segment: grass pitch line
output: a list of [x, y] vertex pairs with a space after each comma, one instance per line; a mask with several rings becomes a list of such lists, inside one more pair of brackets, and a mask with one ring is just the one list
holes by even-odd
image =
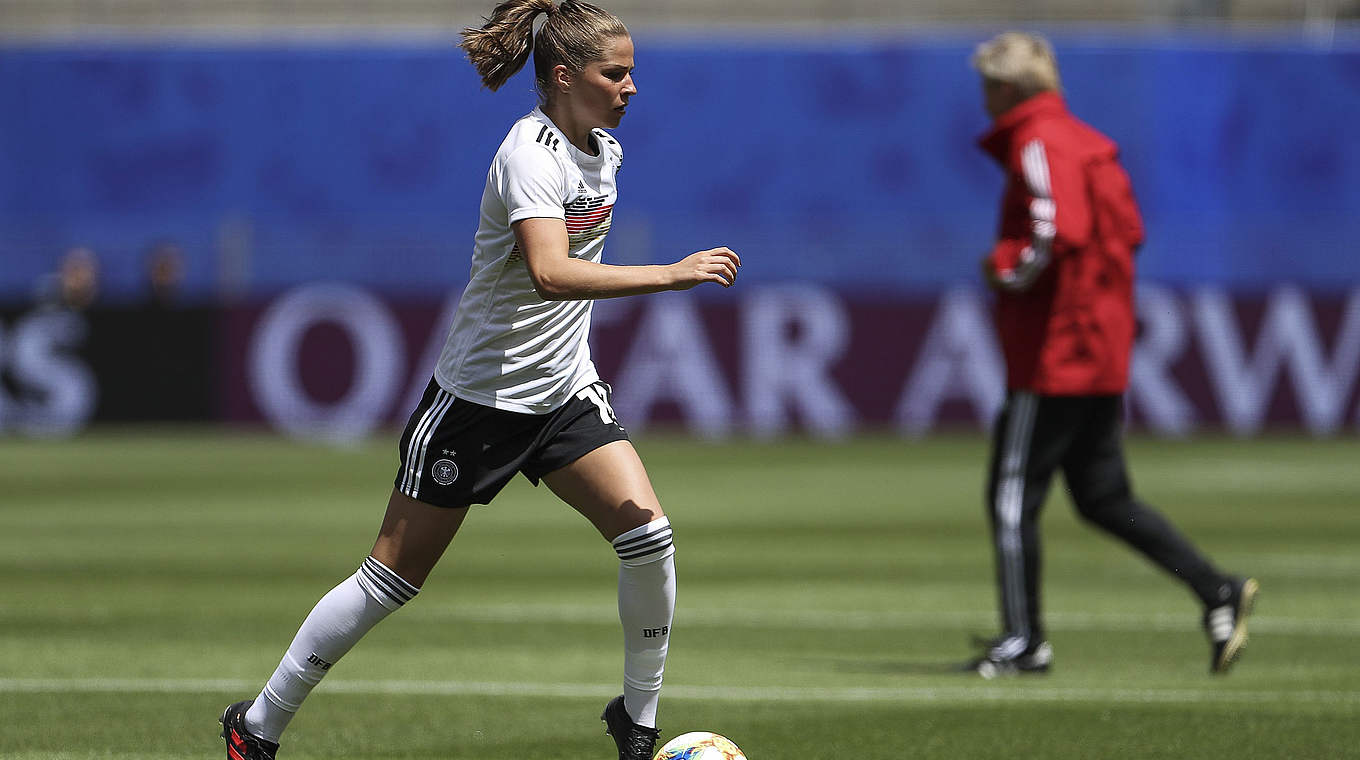
[[[682, 609], [676, 614], [679, 625], [757, 628], [773, 627], [821, 630], [877, 630], [967, 628], [986, 630], [995, 625], [995, 613], [988, 611], [872, 611], [709, 609]], [[446, 620], [491, 623], [521, 623], [549, 621], [565, 623], [616, 625], [618, 613], [613, 606], [557, 604], [510, 604], [506, 605], [427, 606], [408, 612], [412, 616]], [[1187, 605], [1187, 613], [1180, 615], [1161, 613], [1146, 616], [1118, 613], [1076, 613], [1050, 612], [1045, 614], [1049, 630], [1143, 632], [1200, 631], [1199, 615], [1192, 605]], [[1249, 624], [1253, 632], [1303, 635], [1360, 636], [1360, 619], [1334, 620], [1310, 618], [1253, 616]]]
[[[1193, 689], [1112, 689], [1038, 686], [1030, 682], [1012, 687], [987, 685], [900, 688], [804, 687], [712, 687], [675, 685], [665, 687], [666, 698], [740, 702], [879, 703], [974, 703], [978, 701], [1017, 703], [1218, 704], [1315, 704], [1348, 708], [1360, 706], [1360, 691], [1272, 691]], [[494, 696], [560, 698], [606, 698], [617, 693], [617, 685], [553, 683], [384, 680], [339, 680], [324, 681], [317, 689], [335, 693], [366, 695], [437, 696]], [[46, 694], [97, 693], [237, 694], [257, 691], [259, 682], [234, 679], [163, 679], [76, 678], [70, 679], [0, 679], [0, 693]]]

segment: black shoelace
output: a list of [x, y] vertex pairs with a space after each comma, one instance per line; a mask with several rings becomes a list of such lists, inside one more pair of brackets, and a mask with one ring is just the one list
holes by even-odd
[[657, 740], [660, 734], [659, 730], [635, 725], [628, 733], [627, 741], [630, 755], [634, 758], [641, 758], [645, 760], [650, 760]]

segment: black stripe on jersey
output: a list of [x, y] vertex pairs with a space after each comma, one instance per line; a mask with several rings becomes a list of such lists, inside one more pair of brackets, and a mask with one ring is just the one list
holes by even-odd
[[560, 143], [556, 136], [549, 132], [549, 126], [543, 125], [535, 141], [540, 142], [551, 149], [556, 150]]
[[607, 196], [583, 196], [569, 204], [564, 209], [569, 212], [594, 209], [602, 206], [607, 198]]

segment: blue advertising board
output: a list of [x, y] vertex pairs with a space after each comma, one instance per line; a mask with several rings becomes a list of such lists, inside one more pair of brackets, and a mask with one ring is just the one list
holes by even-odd
[[[316, 279], [341, 280], [391, 294], [438, 295], [464, 282], [486, 166], [510, 123], [534, 105], [531, 79], [523, 72], [498, 93], [486, 92], [452, 43], [56, 43], [0, 46], [0, 300], [23, 301], [69, 247], [88, 246], [100, 259], [105, 300], [134, 301], [144, 292], [144, 252], [157, 241], [171, 240], [186, 253], [185, 293], [202, 301], [224, 294], [267, 296]], [[987, 125], [968, 57], [978, 39], [957, 30], [944, 37], [838, 36], [823, 39], [637, 36], [637, 96], [617, 134], [626, 152], [608, 259], [624, 263], [670, 261], [697, 249], [726, 244], [742, 253], [746, 283], [811, 281], [843, 291], [930, 293], [973, 280], [976, 260], [991, 240], [1000, 174], [973, 142]], [[1077, 114], [1120, 142], [1148, 223], [1149, 241], [1141, 256], [1141, 277], [1174, 287], [1219, 286], [1258, 293], [1286, 281], [1313, 290], [1343, 290], [1360, 280], [1360, 139], [1360, 45], [1344, 39], [1322, 48], [1303, 41], [1182, 36], [1156, 38], [1066, 31], [1054, 35], [1068, 98]]]

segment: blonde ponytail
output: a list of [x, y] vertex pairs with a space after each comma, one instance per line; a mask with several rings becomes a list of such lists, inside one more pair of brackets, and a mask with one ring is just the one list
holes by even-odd
[[[523, 67], [532, 50], [537, 89], [542, 103], [547, 104], [552, 98], [552, 72], [555, 66], [564, 65], [573, 72], [581, 72], [589, 62], [603, 59], [606, 41], [617, 36], [628, 36], [628, 31], [621, 21], [609, 11], [579, 0], [563, 0], [558, 6], [551, 0], [506, 0], [497, 6], [481, 28], [464, 28], [460, 45], [478, 72], [484, 86], [494, 92]], [[533, 32], [534, 18], [541, 12], [549, 15], [536, 36]]]
[[464, 28], [460, 45], [477, 71], [485, 88], [495, 91], [524, 66], [532, 50], [534, 18], [540, 13], [552, 14], [556, 9], [552, 0], [506, 0], [497, 6], [481, 28]]

